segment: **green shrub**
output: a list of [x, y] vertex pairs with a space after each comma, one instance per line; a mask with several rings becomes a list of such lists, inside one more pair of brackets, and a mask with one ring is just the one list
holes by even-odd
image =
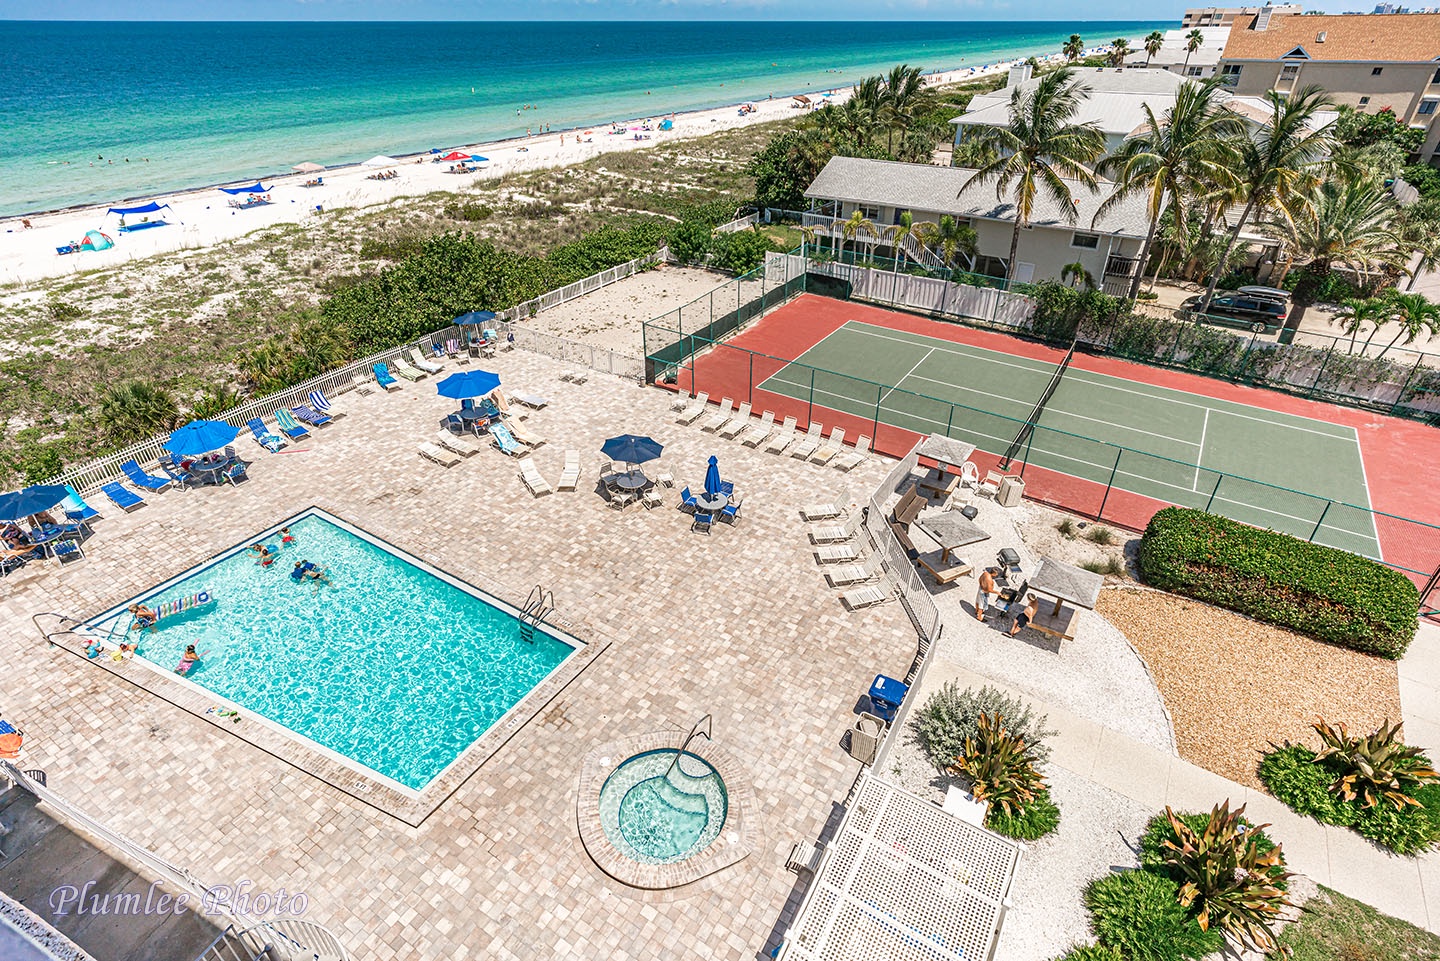
[[[1151, 817], [1140, 839], [1142, 867], [1166, 873], [1163, 843], [1167, 841], [1174, 843], [1178, 839], [1164, 813]], [[1263, 829], [1257, 829], [1248, 818], [1241, 818], [1247, 829], [1247, 836], [1254, 839], [1257, 852], [1267, 854], [1277, 846]], [[1203, 830], [1211, 815], [1205, 813], [1189, 812], [1178, 812], [1177, 817], [1192, 830], [1198, 832]], [[1277, 878], [1277, 885], [1283, 890], [1288, 889], [1288, 881]]]
[[1007, 728], [1025, 740], [1030, 755], [1037, 765], [1044, 763], [1050, 754], [1044, 740], [1057, 732], [1045, 728], [1047, 718], [1042, 715], [1037, 718], [1029, 704], [989, 686], [961, 689], [952, 681], [931, 695], [912, 722], [912, 728], [931, 762], [939, 769], [949, 767], [964, 751], [967, 738], [976, 738], [979, 733], [978, 719], [985, 714], [1001, 714]]
[[1091, 882], [1084, 891], [1083, 900], [1090, 913], [1092, 929], [1101, 943], [1117, 950], [1132, 961], [1193, 961], [1222, 948], [1225, 940], [1218, 930], [1202, 931], [1190, 911], [1179, 904], [1179, 885], [1169, 877], [1145, 869], [1105, 875]]
[[1033, 799], [1014, 814], [1006, 813], [997, 806], [992, 806], [986, 818], [986, 826], [997, 833], [1020, 840], [1036, 840], [1056, 830], [1060, 821], [1060, 812], [1053, 800], [1048, 789], [1043, 788], [1035, 792]]
[[1265, 755], [1259, 766], [1258, 776], [1269, 792], [1297, 813], [1311, 817], [1323, 823], [1347, 826], [1354, 824], [1355, 816], [1353, 806], [1339, 799], [1329, 790], [1336, 776], [1323, 766], [1314, 764], [1315, 752], [1302, 745], [1289, 745]]
[[1440, 786], [1430, 785], [1416, 792], [1415, 798], [1421, 804], [1397, 809], [1392, 805], [1381, 803], [1368, 807], [1357, 807], [1354, 828], [1362, 835], [1399, 854], [1417, 854], [1435, 847], [1440, 840]]
[[1139, 544], [1139, 568], [1143, 581], [1152, 586], [1214, 604], [1336, 644], [1396, 660], [1403, 654], [1417, 630], [1418, 590], [1407, 577], [1379, 563], [1344, 551], [1309, 543], [1286, 534], [1253, 528], [1232, 520], [1193, 509], [1169, 507], [1154, 514]]
[[1077, 945], [1053, 961], [1125, 961], [1124, 956], [1116, 949], [1102, 944], [1092, 944], [1088, 945]]
[[1115, 536], [1112, 530], [1103, 526], [1093, 526], [1085, 534], [1086, 539], [1094, 543], [1101, 545], [1112, 545], [1115, 541]]
[[756, 269], [763, 263], [765, 252], [783, 252], [782, 248], [763, 233], [751, 230], [717, 234], [711, 241], [712, 266], [739, 276]]

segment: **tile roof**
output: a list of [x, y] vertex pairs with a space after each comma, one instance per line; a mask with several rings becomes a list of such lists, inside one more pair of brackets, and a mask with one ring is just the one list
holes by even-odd
[[[1369, 14], [1365, 15], [1275, 15], [1265, 31], [1252, 30], [1256, 16], [1236, 18], [1223, 55], [1224, 60], [1279, 60], [1297, 47], [1301, 47], [1312, 61], [1430, 62], [1440, 58], [1440, 14]], [[1317, 39], [1320, 33], [1326, 34], [1323, 43]]]
[[[805, 192], [805, 197], [893, 207], [901, 209], [1014, 222], [1015, 208], [1008, 200], [997, 199], [994, 182], [962, 190], [976, 171], [972, 169], [842, 157], [833, 157]], [[1076, 203], [1074, 223], [1064, 216], [1061, 207], [1043, 193], [1037, 195], [1036, 208], [1031, 220], [1032, 226], [1087, 230], [1143, 238], [1148, 227], [1144, 198], [1137, 194], [1115, 205], [1092, 228], [1092, 218], [1111, 186], [1102, 183], [1101, 192], [1093, 193], [1078, 182], [1069, 181]]]

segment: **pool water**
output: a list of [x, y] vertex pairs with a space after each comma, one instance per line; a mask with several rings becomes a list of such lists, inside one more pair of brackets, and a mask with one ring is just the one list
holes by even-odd
[[[120, 613], [98, 624], [102, 631], [129, 618], [124, 608], [137, 601], [150, 606], [206, 591], [214, 603], [162, 620], [157, 630], [142, 634], [138, 655], [169, 671], [190, 643], [204, 656], [186, 675], [190, 681], [412, 790], [423, 788], [577, 649], [541, 629], [524, 641], [515, 617], [478, 595], [424, 569], [315, 510], [288, 524], [296, 544], [282, 547], [278, 532], [259, 539], [280, 553], [274, 565], [262, 569], [243, 544], [224, 557], [117, 608]], [[330, 585], [293, 581], [288, 574], [299, 559], [329, 570]]]
[[620, 764], [602, 786], [599, 801], [601, 824], [611, 843], [630, 859], [647, 864], [664, 864], [683, 860], [701, 852], [717, 837], [725, 822], [729, 802], [722, 778], [707, 761], [686, 751], [672, 768], [676, 752], [671, 749], [641, 753]]

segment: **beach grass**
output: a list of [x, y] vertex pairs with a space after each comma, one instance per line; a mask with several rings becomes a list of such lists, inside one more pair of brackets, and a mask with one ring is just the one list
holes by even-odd
[[1307, 902], [1298, 921], [1283, 931], [1280, 943], [1293, 951], [1292, 961], [1391, 961], [1396, 958], [1411, 961], [1437, 961], [1440, 957], [1440, 938], [1409, 923], [1386, 915], [1369, 906], [1322, 886], [1318, 895]]

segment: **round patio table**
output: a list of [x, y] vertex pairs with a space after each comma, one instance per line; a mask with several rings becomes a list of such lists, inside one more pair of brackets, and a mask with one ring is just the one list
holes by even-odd
[[637, 469], [617, 474], [612, 477], [611, 482], [617, 487], [623, 490], [632, 491], [640, 490], [654, 483], [641, 471]]
[[726, 506], [729, 502], [729, 496], [723, 493], [717, 493], [713, 498], [707, 496], [703, 491], [695, 496], [696, 504], [698, 509], [710, 512], [718, 511]]

